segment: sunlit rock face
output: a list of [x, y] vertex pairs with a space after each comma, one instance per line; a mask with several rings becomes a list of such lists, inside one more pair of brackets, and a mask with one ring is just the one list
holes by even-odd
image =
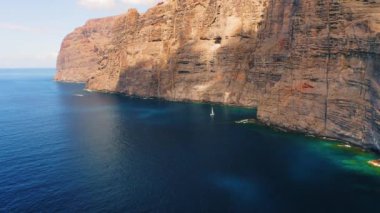
[[[114, 18], [102, 19], [102, 23], [88, 26], [91, 21], [83, 27], [78, 29], [64, 40], [58, 62], [57, 80], [70, 81], [87, 81], [87, 88], [93, 90], [124, 93], [131, 95], [157, 97], [173, 100], [207, 101], [254, 107], [258, 107], [258, 118], [265, 123], [283, 128], [352, 142], [367, 147], [380, 148], [380, 20], [380, 1], [376, 0], [359, 1], [354, 0], [182, 0], [171, 0], [159, 4], [141, 15], [135, 9]], [[91, 27], [88, 42], [82, 32]]]
[[118, 17], [114, 24], [112, 44], [102, 64], [102, 73], [96, 76], [88, 82], [88, 89], [98, 90], [115, 91], [133, 95], [161, 97], [173, 100], [187, 100], [206, 101], [250, 105], [257, 105], [257, 94], [252, 91], [252, 85], [245, 85], [251, 52], [255, 47], [258, 30], [265, 13], [265, 1], [239, 0], [212, 1], [198, 0], [181, 1], [172, 1], [160, 4], [140, 16], [136, 10], [130, 10], [125, 14]]
[[90, 20], [83, 26], [78, 28], [73, 32], [66, 36], [61, 46], [61, 50], [57, 60], [57, 73], [55, 79], [60, 81], [77, 82], [85, 82], [92, 76], [96, 74], [98, 62], [103, 55], [110, 41], [112, 24], [115, 18], [110, 16], [109, 18], [105, 18]]

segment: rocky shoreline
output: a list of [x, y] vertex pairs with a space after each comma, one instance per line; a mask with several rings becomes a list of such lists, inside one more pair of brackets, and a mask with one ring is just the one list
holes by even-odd
[[[359, 149], [365, 152], [370, 152], [376, 154], [380, 154], [380, 151], [371, 147], [365, 147], [355, 144], [351, 143], [348, 141], [341, 140], [334, 138], [329, 138], [324, 136], [318, 135], [316, 135], [294, 131], [289, 130], [279, 127], [267, 125], [256, 118], [251, 118], [247, 119], [243, 119], [238, 121], [235, 121], [236, 124], [247, 124], [264, 126], [269, 128], [283, 132], [288, 133], [302, 134], [307, 137], [317, 138], [323, 140], [332, 142], [337, 144], [338, 147], [349, 149], [353, 149], [354, 148]], [[380, 160], [376, 160], [372, 161], [367, 162], [372, 165], [379, 163], [379, 167], [380, 165]]]

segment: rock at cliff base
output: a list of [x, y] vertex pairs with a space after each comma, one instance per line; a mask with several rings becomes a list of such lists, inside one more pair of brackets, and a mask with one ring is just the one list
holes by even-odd
[[376, 160], [368, 161], [369, 164], [376, 167], [380, 167], [380, 159], [378, 160]]

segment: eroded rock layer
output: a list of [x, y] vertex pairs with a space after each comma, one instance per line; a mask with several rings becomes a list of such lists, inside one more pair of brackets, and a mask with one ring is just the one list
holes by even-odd
[[380, 0], [196, 0], [169, 0], [158, 5], [141, 15], [135, 10], [130, 10], [125, 14], [104, 20], [90, 31], [89, 38], [82, 34], [88, 27], [89, 23], [68, 36], [63, 43], [58, 62], [57, 80], [70, 81], [87, 81], [87, 87], [92, 90], [118, 92], [133, 95], [157, 97], [173, 100], [207, 101], [246, 106], [257, 107], [259, 119], [267, 124], [302, 132], [349, 141], [365, 147], [380, 149]]

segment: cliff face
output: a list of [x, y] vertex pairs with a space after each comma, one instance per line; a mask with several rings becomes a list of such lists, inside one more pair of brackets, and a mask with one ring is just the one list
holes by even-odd
[[96, 19], [88, 21], [83, 27], [78, 28], [73, 32], [66, 36], [61, 46], [61, 50], [57, 60], [57, 73], [55, 79], [60, 81], [77, 82], [85, 82], [92, 76], [96, 74], [99, 59], [103, 56], [104, 52], [108, 47], [106, 46], [110, 43], [112, 23], [115, 18], [113, 16], [108, 18]]
[[[290, 25], [289, 50], [283, 65], [279, 67], [281, 73], [281, 80], [272, 87], [264, 96], [259, 106], [259, 118], [265, 122], [289, 129], [346, 140], [363, 146], [379, 148], [379, 113], [380, 35], [380, 6], [379, 1], [336, 1], [318, 0], [309, 1], [299, 1], [297, 5], [293, 4], [293, 14]], [[273, 66], [270, 70], [276, 70]]]
[[[114, 18], [104, 19], [102, 24], [95, 26], [90, 34], [90, 43], [82, 44], [86, 37], [80, 34], [88, 27], [89, 23], [68, 36], [63, 43], [58, 62], [57, 80], [72, 81], [87, 81], [87, 87], [92, 90], [119, 92], [134, 95], [159, 97], [172, 100], [184, 100], [207, 101], [246, 106], [257, 107], [259, 119], [268, 124], [292, 130], [345, 140], [367, 147], [380, 148], [380, 2], [376, 0], [357, 1], [351, 0], [171, 0], [158, 5], [141, 16], [135, 9]], [[72, 47], [66, 43], [75, 43]], [[91, 48], [94, 43], [97, 48]]]
[[115, 91], [133, 95], [161, 97], [173, 100], [187, 100], [208, 101], [249, 105], [257, 105], [256, 93], [252, 91], [252, 85], [245, 84], [250, 55], [256, 44], [256, 35], [264, 14], [265, 5], [264, 1], [240, 0], [219, 1], [215, 0], [188, 0], [186, 1], [172, 1], [156, 6], [140, 17], [136, 10], [131, 10], [126, 14], [119, 17], [114, 24], [112, 46], [102, 62], [102, 74], [96, 76], [88, 82], [88, 89], [98, 90]]

